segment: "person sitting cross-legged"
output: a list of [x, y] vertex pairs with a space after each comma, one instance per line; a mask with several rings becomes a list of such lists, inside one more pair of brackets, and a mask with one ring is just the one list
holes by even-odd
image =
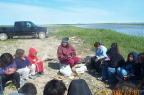
[[59, 46], [57, 51], [58, 57], [58, 58], [62, 64], [66, 64], [70, 65], [71, 68], [75, 66], [80, 60], [80, 58], [76, 56], [76, 54], [75, 50], [72, 45], [71, 46], [68, 42], [69, 38], [65, 37], [67, 38], [63, 38], [62, 41], [61, 45]]

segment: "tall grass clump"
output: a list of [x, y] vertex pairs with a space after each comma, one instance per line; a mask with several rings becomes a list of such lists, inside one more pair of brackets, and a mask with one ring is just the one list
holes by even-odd
[[50, 27], [52, 32], [52, 35], [58, 37], [58, 38], [67, 37], [71, 37], [76, 36], [76, 38], [78, 38], [82, 39], [84, 44], [88, 45], [91, 49], [92, 50], [94, 51], [94, 47], [93, 47], [95, 42], [97, 41], [101, 43], [107, 47], [107, 48], [111, 48], [110, 47], [113, 42], [116, 42], [118, 45], [119, 50], [122, 55], [126, 58], [128, 54], [129, 53], [134, 51], [138, 53], [144, 52], [144, 37], [140, 37], [128, 35], [120, 33], [119, 33], [115, 31], [104, 29], [94, 29], [84, 28], [69, 26], [53, 26], [55, 27]]

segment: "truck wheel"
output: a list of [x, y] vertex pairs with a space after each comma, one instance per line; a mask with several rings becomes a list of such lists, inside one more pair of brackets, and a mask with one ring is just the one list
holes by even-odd
[[42, 39], [46, 38], [46, 36], [45, 32], [39, 32], [38, 35], [39, 38]]
[[4, 40], [8, 39], [8, 37], [6, 33], [1, 33], [0, 36], [0, 40]]

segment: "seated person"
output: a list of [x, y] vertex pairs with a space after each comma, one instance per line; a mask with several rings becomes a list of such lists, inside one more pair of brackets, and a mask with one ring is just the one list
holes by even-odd
[[92, 68], [91, 72], [95, 72], [95, 68], [96, 69], [96, 73], [94, 74], [98, 74], [100, 66], [101, 61], [103, 61], [107, 58], [106, 51], [107, 53], [107, 48], [99, 43], [100, 42], [95, 42], [94, 46], [95, 48], [95, 55], [97, 56], [92, 57], [91, 60], [91, 68]]
[[122, 82], [122, 81], [118, 83], [112, 91], [112, 94], [110, 95], [142, 95], [144, 94], [140, 94], [140, 91], [139, 86], [134, 84], [130, 82]]
[[1, 55], [0, 60], [0, 75], [2, 79], [2, 83], [3, 89], [4, 90], [6, 82], [10, 80], [12, 80], [12, 82], [16, 85], [17, 91], [20, 87], [20, 77], [19, 73], [16, 72], [16, 67], [17, 69], [16, 63], [14, 61], [13, 56], [9, 53], [5, 53]]
[[[116, 47], [119, 54], [118, 46], [117, 43], [113, 43], [112, 42], [111, 47]], [[105, 60], [110, 60], [109, 57]]]
[[19, 89], [18, 93], [12, 93], [8, 95], [37, 95], [37, 91], [36, 86], [32, 83], [26, 83]]
[[84, 81], [86, 80], [80, 79], [74, 79], [76, 80], [72, 80], [69, 87], [68, 92], [68, 94], [66, 95], [92, 95], [92, 94], [86, 82]]
[[79, 62], [80, 58], [76, 57], [76, 53], [74, 48], [72, 47], [73, 46], [68, 43], [69, 38], [65, 37], [67, 38], [63, 38], [62, 41], [61, 45], [58, 47], [57, 55], [58, 53], [58, 58], [62, 64], [69, 64], [71, 68], [73, 67]]
[[129, 78], [129, 74], [134, 74], [135, 72], [135, 64], [139, 63], [138, 62], [138, 57], [136, 52], [133, 52], [129, 53], [127, 60], [122, 68], [120, 66], [117, 70], [117, 76], [123, 80], [127, 80]]
[[25, 95], [36, 95], [37, 94], [37, 90], [35, 85], [32, 83], [28, 83], [24, 84], [19, 90], [18, 93], [21, 93]]
[[140, 53], [138, 56], [138, 64], [135, 65], [135, 69], [136, 71], [134, 75], [136, 76], [130, 77], [130, 79], [134, 81], [139, 80], [144, 80], [144, 53]]
[[25, 51], [21, 49], [17, 49], [16, 52], [15, 57], [15, 61], [17, 65], [17, 72], [21, 75], [21, 79], [19, 80], [23, 83], [24, 83], [28, 82], [25, 80], [29, 77], [31, 79], [35, 79], [34, 74], [35, 76], [35, 66], [36, 65], [32, 64], [31, 63], [25, 55]]
[[65, 92], [67, 89], [64, 83], [60, 80], [52, 79], [54, 80], [49, 81], [45, 86], [44, 88], [43, 95], [65, 95]]
[[107, 54], [110, 59], [110, 60], [103, 63], [104, 67], [103, 65], [102, 73], [102, 77], [98, 78], [98, 80], [105, 80], [107, 82], [116, 82], [116, 71], [118, 67], [122, 67], [124, 65], [125, 61], [124, 57], [117, 52], [117, 48], [115, 47], [111, 47], [107, 52]]
[[44, 74], [43, 70], [44, 70], [43, 66], [43, 62], [37, 58], [37, 52], [34, 48], [30, 48], [29, 50], [29, 54], [27, 58], [28, 58], [30, 62], [36, 66], [36, 70], [37, 74], [41, 74], [40, 75]]

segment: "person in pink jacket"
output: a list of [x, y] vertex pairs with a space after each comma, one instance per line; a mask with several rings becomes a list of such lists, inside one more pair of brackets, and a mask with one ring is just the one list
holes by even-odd
[[80, 60], [80, 58], [78, 57], [76, 57], [76, 53], [74, 48], [72, 47], [73, 46], [68, 43], [69, 38], [66, 37], [62, 39], [62, 43], [61, 44], [58, 48], [57, 52], [58, 58], [62, 64], [69, 64], [71, 68], [77, 64]]
[[43, 63], [43, 62], [37, 58], [37, 52], [34, 48], [30, 48], [29, 50], [29, 54], [27, 58], [28, 58], [30, 62], [36, 66], [36, 70], [37, 74], [43, 75], [44, 74], [43, 70], [44, 72]]

